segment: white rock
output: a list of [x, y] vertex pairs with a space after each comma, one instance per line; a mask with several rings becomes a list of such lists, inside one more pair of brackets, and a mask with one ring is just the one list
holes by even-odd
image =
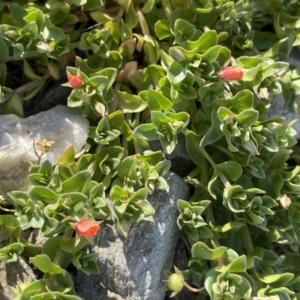
[[67, 106], [58, 105], [52, 109], [27, 118], [20, 118], [14, 115], [0, 115], [0, 158], [4, 155], [0, 162], [0, 192], [6, 192], [12, 190], [8, 186], [8, 182], [15, 190], [20, 184], [20, 188], [24, 190], [27, 184], [23, 182], [15, 182], [14, 178], [19, 178], [24, 181], [24, 177], [28, 171], [28, 167], [24, 169], [24, 162], [37, 163], [38, 159], [34, 151], [33, 144], [43, 139], [55, 142], [50, 151], [42, 157], [42, 161], [49, 160], [52, 164], [56, 164], [57, 160], [65, 151], [70, 145], [74, 145], [75, 151], [79, 151], [83, 146], [88, 136], [89, 122], [82, 116], [74, 114]]

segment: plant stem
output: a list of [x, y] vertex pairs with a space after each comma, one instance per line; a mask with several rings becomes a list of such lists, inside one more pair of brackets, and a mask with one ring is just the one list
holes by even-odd
[[247, 224], [245, 224], [245, 225], [241, 227], [241, 232], [242, 236], [245, 246], [245, 247], [247, 251], [247, 253], [252, 253], [253, 251], [253, 245], [249, 230], [249, 228]]
[[[64, 252], [65, 251], [60, 248], [59, 248], [54, 258], [53, 263], [59, 265], [60, 265], [62, 257], [63, 257]], [[73, 228], [69, 228], [67, 229], [66, 229], [64, 234], [63, 237], [64, 238], [68, 239], [72, 237], [74, 230]]]
[[133, 130], [139, 125], [140, 121], [140, 113], [135, 113], [134, 116], [132, 124], [132, 128]]
[[[215, 227], [215, 220], [212, 208], [212, 204], [209, 204], [205, 210], [206, 221], [209, 225], [210, 223], [212, 227]], [[202, 172], [200, 172], [200, 182], [201, 182], [203, 186], [207, 186], [208, 178], [207, 166], [207, 162], [204, 162], [204, 166], [203, 167]], [[215, 249], [221, 246], [217, 237], [213, 237], [211, 240], [212, 244]], [[218, 265], [221, 266], [224, 264], [223, 257], [219, 257], [218, 261]], [[204, 199], [208, 198], [209, 196], [206, 188], [203, 192], [203, 195]]]
[[205, 287], [198, 288], [194, 288], [190, 286], [190, 285], [185, 282], [184, 281], [184, 286], [189, 290], [192, 292], [197, 293], [198, 293], [205, 289]]
[[109, 112], [112, 113], [116, 111], [118, 104], [118, 96], [117, 92], [120, 90], [121, 86], [121, 82], [116, 82], [116, 84], [114, 90], [114, 96]]
[[200, 142], [200, 145], [199, 146], [201, 151], [206, 158], [212, 166], [214, 168], [216, 168], [217, 167], [215, 163], [211, 158], [207, 152], [206, 151], [204, 147], [205, 146], [202, 146], [203, 141], [203, 137]]
[[147, 35], [150, 36], [150, 31], [148, 25], [144, 16], [144, 15], [141, 10], [137, 10], [136, 14], [138, 18], [139, 23], [141, 27], [143, 34], [143, 35]]
[[16, 210], [14, 209], [9, 209], [5, 208], [0, 205], [0, 210], [2, 210], [6, 212], [10, 212], [15, 213]]
[[[215, 220], [212, 208], [212, 204], [209, 204], [205, 211], [206, 219], [206, 220], [209, 225], [209, 223], [214, 227], [215, 225]], [[220, 247], [220, 243], [217, 237], [214, 236], [211, 240], [212, 246], [216, 249]], [[223, 256], [221, 256], [216, 259], [218, 266], [223, 266], [224, 264]]]
[[40, 85], [43, 80], [44, 79], [38, 79], [40, 80], [35, 80], [25, 84], [11, 92], [7, 93], [4, 97], [4, 101], [6, 101], [10, 99], [14, 94], [19, 94], [24, 93], [30, 90], [35, 88]]
[[164, 12], [168, 20], [171, 20], [172, 8], [170, 4], [170, 1], [168, 0], [163, 0], [161, 1]]
[[[217, 170], [217, 165], [215, 163], [211, 158], [204, 148], [204, 146], [202, 146], [203, 139], [202, 139], [199, 146], [201, 151], [206, 158], [215, 170], [216, 168]], [[223, 183], [225, 187], [230, 186], [230, 183], [224, 175], [224, 174], [220, 172], [219, 175], [219, 177]]]
[[195, 122], [196, 116], [198, 109], [196, 103], [197, 102], [193, 100], [189, 102], [191, 103], [190, 104], [188, 108], [188, 113], [190, 114], [191, 124], [194, 124]]
[[[61, 261], [63, 257], [64, 251], [62, 248], [58, 248], [56, 254], [53, 260], [53, 262], [54, 264], [59, 265], [61, 264]], [[70, 228], [66, 229], [64, 234], [63, 237], [68, 239], [72, 237], [74, 230], [73, 228]], [[47, 285], [51, 290], [51, 287], [56, 277], [56, 274], [49, 276], [49, 278], [47, 284]]]

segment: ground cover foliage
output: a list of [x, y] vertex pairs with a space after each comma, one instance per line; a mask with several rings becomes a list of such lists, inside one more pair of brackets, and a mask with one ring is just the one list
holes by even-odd
[[[73, 148], [69, 148], [54, 167], [47, 161], [31, 168], [29, 179], [33, 186], [28, 192], [11, 191], [12, 208], [1, 207], [4, 212], [0, 217], [0, 238], [9, 242], [0, 251], [0, 259], [8, 263], [16, 261], [19, 255], [25, 256], [42, 274], [37, 281], [21, 283], [14, 289], [14, 299], [77, 299], [71, 276], [67, 269], [71, 265], [89, 274], [97, 274], [96, 257], [87, 247], [104, 222], [114, 222], [122, 234], [127, 235], [133, 221], [138, 222], [155, 213], [147, 198], [155, 189], [168, 189], [164, 176], [170, 168], [170, 162], [163, 158], [163, 152], [170, 155], [176, 146], [179, 133], [184, 134], [187, 152], [196, 166], [185, 179], [194, 193], [189, 201], [178, 200], [178, 225], [185, 233], [191, 249], [191, 259], [187, 270], [177, 270], [168, 277], [167, 286], [174, 296], [185, 287], [197, 293], [198, 299], [300, 299], [300, 206], [299, 201], [300, 179], [300, 166], [289, 163], [295, 143], [294, 131], [281, 116], [266, 118], [265, 113], [271, 104], [270, 95], [282, 93], [289, 109], [298, 109], [296, 94], [300, 94], [300, 68], [290, 68], [287, 59], [292, 49], [300, 44], [300, 3], [296, 0], [242, 0], [238, 1], [216, 0], [160, 0], [138, 1], [70, 0], [28, 1], [16, 0], [8, 2], [0, 2], [1, 18], [0, 33], [1, 111], [22, 116], [24, 103], [38, 96], [41, 90], [67, 72], [68, 84], [73, 90], [68, 99], [68, 106], [85, 115], [91, 124], [87, 146], [76, 155]], [[21, 231], [38, 228], [47, 239], [41, 248], [20, 237]], [[35, 145], [39, 161], [47, 151], [51, 151], [51, 143], [46, 138]], [[160, 140], [162, 151], [150, 152], [149, 141]], [[300, 161], [294, 154], [294, 162]], [[19, 81], [13, 80], [19, 74]]]

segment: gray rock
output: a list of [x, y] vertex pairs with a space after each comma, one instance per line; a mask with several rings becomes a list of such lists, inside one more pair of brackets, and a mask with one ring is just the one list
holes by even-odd
[[[185, 143], [185, 138], [184, 134], [180, 133], [178, 136], [178, 143], [175, 148], [173, 152], [170, 154], [165, 154], [165, 157], [172, 162], [171, 167], [171, 171], [183, 178], [184, 177], [188, 175], [195, 167], [194, 163], [193, 162], [189, 156], [186, 150]], [[162, 150], [162, 145], [161, 147], [160, 141], [153, 141], [149, 143], [150, 145], [151, 150], [155, 151]]]
[[73, 113], [72, 110], [65, 106], [59, 105], [52, 109], [27, 118], [20, 118], [15, 115], [0, 115], [0, 158], [3, 157], [0, 161], [0, 197], [5, 197], [5, 193], [14, 190], [26, 190], [28, 186], [27, 178], [29, 167], [31, 163], [35, 164], [38, 160], [33, 148], [33, 144], [43, 139], [55, 142], [48, 153], [43, 156], [42, 161], [49, 160], [52, 164], [56, 164], [58, 159], [66, 150], [69, 146], [73, 145], [76, 151], [81, 150], [88, 136], [89, 122], [82, 116]]
[[156, 212], [154, 216], [132, 226], [126, 239], [117, 233], [115, 227], [106, 226], [99, 234], [95, 240], [94, 250], [99, 256], [98, 264], [101, 274], [98, 276], [94, 275], [88, 276], [78, 271], [75, 285], [78, 294], [86, 300], [106, 300], [110, 299], [121, 300], [164, 300], [165, 292], [166, 283], [162, 281], [168, 279], [163, 271], [172, 269], [171, 268], [176, 245], [180, 236], [180, 232], [176, 223], [178, 212], [176, 203], [178, 199], [188, 199], [189, 195], [189, 190], [187, 185], [175, 173], [169, 173], [166, 179], [170, 187], [169, 192], [163, 191], [156, 191], [148, 198], [156, 210]]
[[[22, 282], [29, 282], [30, 280], [34, 281], [36, 280], [36, 276], [30, 267], [29, 263], [26, 262], [22, 257], [18, 257], [18, 261], [9, 263], [0, 262], [0, 300], [10, 300], [14, 299], [9, 287], [16, 288], [18, 279]], [[0, 249], [4, 246], [3, 242], [0, 243]]]
[[289, 59], [287, 59], [290, 64], [291, 67], [300, 67], [300, 51], [298, 47], [294, 47], [291, 52], [288, 58]]
[[72, 88], [67, 87], [60, 85], [67, 82], [67, 79], [68, 78], [64, 77], [60, 80], [50, 88], [45, 89], [47, 90], [41, 94], [40, 94], [32, 100], [24, 103], [24, 115], [27, 117], [33, 115], [34, 115], [40, 112], [49, 110], [59, 104], [66, 105], [67, 103], [67, 99], [71, 92], [72, 92]]

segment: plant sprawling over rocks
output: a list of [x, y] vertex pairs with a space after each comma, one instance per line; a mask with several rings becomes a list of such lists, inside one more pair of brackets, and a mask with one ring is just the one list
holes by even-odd
[[[112, 221], [126, 237], [133, 221], [138, 222], [156, 212], [146, 197], [156, 191], [169, 188], [164, 178], [170, 167], [170, 162], [164, 159], [164, 154], [172, 154], [178, 142], [178, 134], [184, 134], [186, 149], [195, 167], [185, 179], [194, 190], [190, 201], [178, 199], [178, 225], [184, 232], [191, 248], [191, 257], [187, 270], [176, 269], [167, 282], [173, 296], [180, 292], [185, 286], [198, 294], [197, 299], [281, 299], [300, 299], [300, 201], [300, 167], [293, 165], [289, 159], [296, 141], [292, 124], [286, 124], [283, 117], [277, 116], [266, 118], [265, 114], [272, 103], [271, 95], [282, 94], [289, 108], [298, 109], [295, 95], [300, 93], [300, 69], [288, 65], [288, 57], [293, 48], [300, 45], [300, 3], [296, 0], [192, 0], [124, 0], [108, 1], [102, 0], [36, 1], [17, 0], [0, 3], [1, 18], [0, 33], [1, 111], [22, 116], [27, 101], [36, 97], [50, 83], [61, 78], [66, 69], [66, 84], [72, 88], [67, 105], [87, 117], [90, 122], [89, 138], [85, 148], [78, 154], [70, 147], [54, 167], [47, 161], [31, 167], [29, 178], [32, 188], [27, 192], [14, 191], [10, 193], [15, 213], [0, 215], [0, 240], [9, 239], [8, 245], [0, 250], [0, 259], [8, 263], [16, 260], [19, 255], [27, 256], [32, 264], [44, 274], [35, 282], [20, 283], [14, 290], [15, 299], [77, 299], [70, 274], [66, 269], [71, 264], [90, 275], [98, 272], [95, 255], [85, 247], [105, 223], [98, 225], [102, 221]], [[47, 239], [41, 248], [20, 237], [21, 230], [39, 229]], [[51, 141], [44, 140], [38, 144], [40, 151], [51, 151]], [[152, 151], [148, 142], [160, 141], [162, 151]], [[14, 72], [21, 74], [19, 82], [14, 81]]]

